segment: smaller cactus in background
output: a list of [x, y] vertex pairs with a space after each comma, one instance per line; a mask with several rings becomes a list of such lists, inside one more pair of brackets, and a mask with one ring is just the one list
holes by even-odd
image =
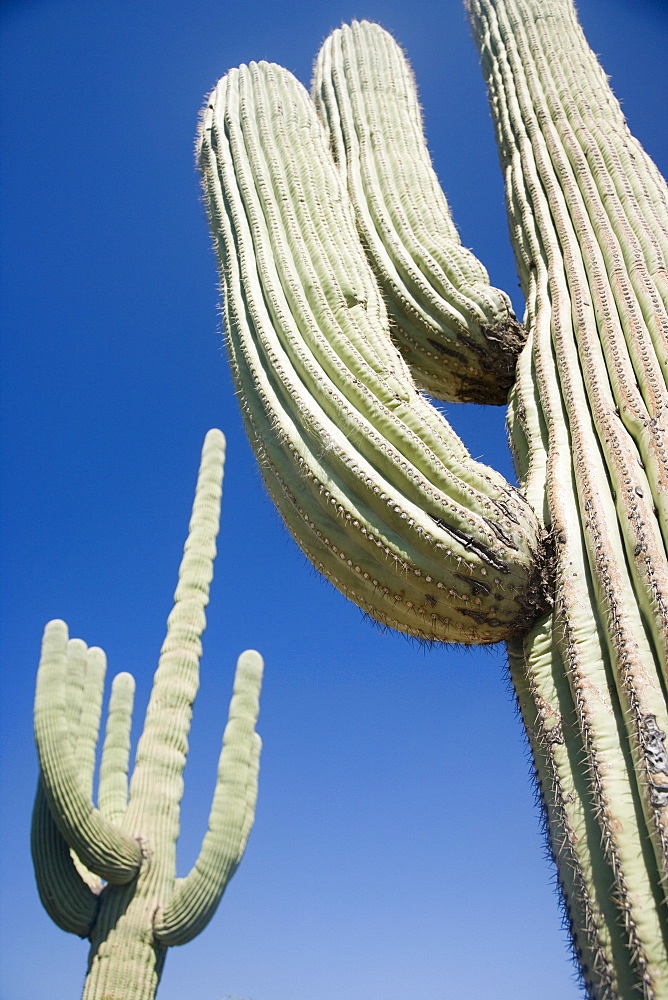
[[127, 672], [114, 677], [100, 767], [98, 809], [91, 802], [106, 660], [103, 652], [69, 636], [63, 621], [51, 621], [45, 629], [35, 702], [35, 732], [41, 770], [33, 815], [32, 850], [39, 895], [47, 911], [60, 927], [92, 941], [83, 1000], [149, 1000], [155, 996], [168, 946], [186, 943], [201, 931], [213, 915], [228, 882], [240, 862], [254, 818], [260, 745], [255, 729], [263, 663], [257, 651], [245, 651], [239, 658], [208, 828], [197, 860], [186, 879], [175, 878], [175, 853], [192, 707], [198, 686], [201, 645], [218, 532], [225, 440], [220, 431], [212, 430], [205, 439], [192, 516], [171, 613], [129, 787], [128, 770], [134, 680]]

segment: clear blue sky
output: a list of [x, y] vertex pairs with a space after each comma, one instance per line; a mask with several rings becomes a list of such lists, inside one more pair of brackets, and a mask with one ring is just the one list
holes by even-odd
[[[72, 633], [107, 650], [111, 672], [128, 669], [137, 677], [139, 729], [175, 583], [204, 432], [217, 425], [229, 436], [223, 520], [186, 781], [179, 863], [185, 875], [204, 833], [236, 655], [249, 645], [264, 653], [267, 671], [259, 727], [264, 743], [256, 824], [244, 859], [211, 926], [195, 941], [169, 952], [159, 1000], [348, 1000], [461, 1000], [574, 1000], [578, 996], [531, 787], [525, 745], [505, 676], [503, 650], [424, 649], [375, 627], [313, 572], [282, 527], [264, 492], [243, 432], [222, 348], [215, 267], [191, 153], [198, 109], [219, 76], [242, 61], [265, 58], [285, 65], [307, 84], [314, 55], [329, 30], [354, 17], [380, 20], [408, 51], [416, 71], [433, 157], [464, 241], [522, 307], [506, 232], [501, 183], [478, 59], [459, 0], [325, 0], [321, 3], [199, 0], [6, 0], [2, 4], [3, 627], [2, 632], [2, 964], [0, 1000], [72, 1000], [83, 982], [87, 945], [53, 925], [38, 903], [29, 857], [29, 821], [36, 776], [31, 719], [33, 686], [42, 627], [49, 618], [64, 617]], [[668, 10], [662, 0], [581, 0], [581, 17], [635, 131], [665, 172], [668, 167], [665, 54], [668, 49]], [[512, 476], [500, 409], [449, 407], [453, 421], [474, 454]]]

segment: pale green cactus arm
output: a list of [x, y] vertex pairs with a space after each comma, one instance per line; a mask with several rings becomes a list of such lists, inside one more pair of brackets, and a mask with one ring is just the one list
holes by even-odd
[[[630, 135], [603, 73], [585, 41], [569, 0], [470, 0], [471, 19], [483, 59], [505, 175], [511, 232], [527, 305], [527, 336], [511, 395], [509, 430], [522, 493], [554, 549], [554, 580], [546, 588], [555, 609], [519, 626], [509, 639], [510, 667], [531, 746], [583, 982], [595, 1000], [660, 999], [668, 995], [668, 755], [665, 744], [668, 731], [668, 390], [668, 195], [655, 167]], [[493, 638], [484, 624], [489, 608], [481, 597], [477, 638], [439, 603], [428, 629], [426, 600], [404, 586], [416, 568], [426, 582], [425, 569], [410, 551], [415, 524], [422, 529], [420, 559], [430, 559], [429, 580], [441, 580], [444, 603], [461, 595], [440, 577], [453, 552], [452, 533], [469, 548], [480, 542], [473, 516], [465, 524], [438, 517], [452, 538], [445, 544], [413, 512], [430, 513], [435, 482], [474, 481], [468, 458], [437, 425], [426, 401], [412, 411], [412, 435], [397, 446], [397, 405], [387, 417], [380, 392], [357, 403], [376, 382], [383, 357], [389, 385], [410, 385], [389, 344], [390, 328], [375, 304], [348, 221], [353, 207], [362, 242], [387, 297], [398, 342], [399, 305], [419, 284], [406, 259], [419, 243], [428, 259], [432, 206], [446, 214], [438, 231], [452, 232], [442, 196], [435, 193], [409, 71], [388, 35], [368, 24], [335, 31], [317, 62], [315, 94], [339, 167], [334, 176], [297, 84], [275, 67], [243, 67], [220, 83], [205, 114], [200, 149], [209, 210], [224, 283], [228, 343], [251, 438], [272, 495], [299, 544], [340, 589], [380, 620], [416, 635], [480, 642]], [[502, 534], [520, 549], [523, 538], [541, 567], [540, 534], [512, 509], [518, 523]], [[374, 564], [372, 593], [358, 586], [368, 568], [368, 538], [385, 557]], [[323, 360], [329, 346], [349, 372], [332, 379]], [[377, 519], [375, 497], [391, 505], [399, 520]], [[425, 474], [430, 490], [414, 489], [414, 471]], [[415, 309], [431, 310], [431, 290], [423, 288], [423, 298]], [[497, 572], [499, 602], [511, 576]], [[491, 498], [497, 479], [475, 488]], [[335, 184], [346, 179], [351, 206]], [[375, 364], [358, 364], [374, 350]], [[361, 420], [348, 416], [351, 399]], [[464, 510], [472, 495], [457, 495]], [[394, 594], [393, 615], [383, 600]], [[434, 476], [435, 461], [448, 473]]]
[[[99, 812], [90, 800], [105, 660], [101, 650], [88, 650], [80, 640], [69, 640], [64, 622], [51, 622], [46, 629], [36, 697], [35, 728], [41, 771], [33, 818], [33, 854], [39, 893], [48, 912], [62, 928], [90, 938], [91, 947], [83, 1000], [153, 1000], [169, 945], [189, 941], [210, 919], [241, 858], [253, 822], [259, 755], [259, 738], [255, 732], [262, 667], [261, 656], [250, 650], [240, 656], [209, 825], [196, 866], [185, 880], [176, 879], [175, 852], [192, 704], [198, 687], [199, 661], [218, 529], [225, 441], [220, 431], [210, 431], [205, 441], [192, 516], [172, 610], [141, 738], [127, 803], [127, 771], [134, 682], [128, 673], [114, 679], [101, 770]], [[138, 859], [129, 872], [121, 868], [122, 850]], [[108, 881], [92, 885], [83, 863]]]
[[228, 343], [248, 428], [266, 480], [281, 513], [306, 554], [336, 585], [379, 621], [422, 638], [491, 643], [523, 630], [541, 605], [543, 576], [537, 518], [522, 496], [499, 475], [473, 461], [442, 416], [421, 396], [391, 338], [383, 303], [355, 231], [352, 211], [308, 94], [286, 70], [262, 62], [232, 72], [220, 82], [203, 117], [200, 138], [200, 161], [224, 287]]
[[71, 729], [72, 712], [68, 710], [68, 694], [71, 703], [74, 685], [67, 683], [67, 629], [64, 623], [56, 620], [48, 624], [45, 630], [35, 698], [35, 735], [45, 792], [55, 821], [67, 842], [88, 869], [109, 882], [119, 884], [131, 881], [139, 870], [141, 851], [137, 841], [105, 820], [94, 806], [81, 782], [74, 751], [75, 735]]
[[111, 821], [119, 822], [125, 813], [128, 797], [128, 770], [131, 745], [130, 739], [135, 687], [134, 678], [129, 673], [123, 672], [114, 677], [109, 704], [105, 737], [100, 765], [100, 775], [98, 796], [100, 812]]
[[82, 877], [75, 863], [69, 845], [58, 829], [47, 801], [42, 782], [40, 777], [34, 803], [31, 826], [31, 852], [39, 896], [43, 906], [49, 915], [60, 928], [81, 937], [88, 937], [97, 916], [99, 897]]
[[215, 911], [226, 886], [242, 857], [254, 814], [261, 741], [255, 732], [255, 724], [259, 708], [258, 697], [263, 667], [262, 658], [254, 651], [246, 651], [238, 661], [233, 695], [218, 768], [218, 780], [209, 819], [209, 826], [199, 855], [190, 873], [178, 886], [166, 907], [157, 914], [154, 925], [157, 939], [164, 945], [178, 945], [188, 942], [204, 928]]
[[[97, 745], [99, 734], [106, 669], [106, 658], [104, 652], [96, 647], [89, 648], [80, 639], [69, 639], [67, 646], [67, 672], [68, 676], [67, 707], [71, 717], [72, 741], [74, 756], [81, 789], [92, 802]], [[74, 852], [73, 860], [82, 878], [97, 895], [101, 891], [102, 883], [98, 875], [88, 870]]]
[[[80, 709], [76, 728], [75, 747], [75, 757], [79, 770], [79, 780], [87, 795], [92, 797], [93, 790], [97, 743], [98, 743], [106, 669], [106, 658], [104, 652], [98, 647], [85, 648], [85, 658], [83, 676], [83, 684], [79, 701]], [[77, 640], [70, 640], [68, 647], [72, 646]]]
[[179, 829], [179, 805], [183, 790], [182, 772], [185, 765], [193, 704], [199, 683], [199, 662], [202, 650], [201, 637], [206, 624], [205, 609], [208, 603], [220, 514], [225, 440], [220, 432], [209, 431], [205, 441], [188, 535], [180, 567], [173, 608], [168, 617], [166, 638], [163, 643], [142, 733], [138, 744], [135, 765], [130, 784], [130, 797], [123, 825], [128, 830], [148, 821], [160, 825], [152, 832], [154, 837], [174, 851]]
[[[31, 846], [39, 894], [45, 908], [62, 929], [84, 936], [89, 934], [96, 915], [102, 883], [99, 877], [85, 867], [58, 830], [47, 802], [42, 778], [40, 778], [32, 817]], [[70, 730], [70, 743], [81, 791], [88, 797], [92, 796], [95, 759], [101, 709], [106, 660], [101, 649], [89, 648], [80, 640], [71, 640], [66, 644], [65, 689], [66, 716]]]
[[431, 163], [421, 125], [421, 115], [412, 71], [395, 40], [376, 23], [354, 22], [331, 33], [316, 61], [313, 90], [316, 107], [328, 132], [334, 156], [342, 170], [354, 208], [359, 231], [388, 306], [392, 332], [418, 384], [439, 399], [503, 404], [514, 379], [515, 362], [525, 338], [505, 293], [490, 286], [486, 270], [473, 254], [462, 246], [443, 193]]

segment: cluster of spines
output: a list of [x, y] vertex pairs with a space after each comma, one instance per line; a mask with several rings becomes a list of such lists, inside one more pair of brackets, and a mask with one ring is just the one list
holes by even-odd
[[180, 569], [177, 589], [129, 788], [128, 771], [134, 681], [127, 672], [114, 677], [100, 767], [98, 809], [93, 806], [92, 795], [106, 661], [103, 652], [68, 637], [66, 624], [57, 620], [46, 626], [35, 701], [35, 732], [40, 764], [40, 776], [33, 815], [32, 848], [39, 893], [47, 911], [62, 928], [91, 939], [91, 953], [83, 1000], [153, 1000], [168, 946], [189, 941], [207, 924], [242, 856], [254, 816], [260, 744], [255, 728], [262, 671], [262, 657], [250, 650], [239, 657], [209, 824], [197, 862], [185, 879], [175, 879], [175, 851], [192, 704], [198, 687], [199, 663], [219, 519], [225, 441], [220, 431], [210, 431], [205, 441], [189, 533]]
[[474, 461], [444, 419], [421, 395], [391, 338], [384, 303], [356, 231], [353, 210], [307, 92], [285, 69], [263, 62], [233, 70], [217, 85], [203, 116], [200, 137], [200, 165], [224, 287], [228, 346], [249, 433], [271, 494], [302, 549], [338, 587], [381, 622], [422, 638], [467, 642], [494, 642], [521, 631], [534, 616], [541, 597], [540, 541], [536, 518], [528, 504], [503, 478]]
[[[578, 725], [564, 727], [566, 747], [541, 773], [562, 880], [580, 885], [569, 894], [574, 938], [592, 997], [615, 998], [633, 993], [654, 1000], [668, 993], [668, 942], [665, 885], [668, 874], [668, 784], [666, 670], [668, 659], [667, 450], [665, 363], [668, 334], [666, 315], [666, 188], [648, 157], [632, 138], [601, 69], [586, 44], [569, 1], [557, 0], [547, 13], [536, 0], [471, 0], [469, 5], [483, 57], [506, 178], [511, 227], [527, 301], [532, 343], [518, 369], [513, 434], [528, 493], [551, 529], [556, 555], [556, 605], [550, 628], [554, 650], [547, 664], [539, 655], [540, 633], [531, 632], [525, 642], [525, 663], [514, 670], [517, 685], [532, 693], [523, 706], [526, 720], [561, 711], [565, 699]], [[563, 800], [572, 818], [559, 817], [555, 788], [572, 790]], [[562, 692], [559, 702], [540, 693], [546, 685]], [[586, 782], [577, 787], [582, 752], [586, 762]], [[590, 834], [576, 833], [575, 813]]]

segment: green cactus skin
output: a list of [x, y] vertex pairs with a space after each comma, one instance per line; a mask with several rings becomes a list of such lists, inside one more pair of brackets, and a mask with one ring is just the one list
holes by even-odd
[[61, 928], [90, 939], [91, 946], [83, 1000], [150, 1000], [155, 996], [168, 947], [190, 941], [209, 922], [242, 856], [254, 818], [260, 745], [255, 729], [263, 664], [258, 652], [248, 650], [239, 657], [208, 829], [195, 865], [184, 879], [175, 878], [175, 854], [192, 706], [198, 687], [201, 644], [218, 533], [225, 440], [220, 430], [206, 435], [189, 531], [174, 601], [128, 790], [128, 768], [134, 681], [128, 673], [117, 674], [113, 682], [100, 770], [99, 809], [91, 801], [106, 662], [103, 652], [69, 636], [64, 621], [51, 621], [45, 629], [35, 702], [35, 733], [41, 770], [32, 822], [32, 851], [39, 895], [48, 913]]
[[[496, 552], [504, 568], [493, 574], [495, 607], [517, 587], [520, 552], [527, 581], [544, 589], [544, 600], [527, 593], [532, 620], [503, 611], [511, 674], [528, 735], [573, 943], [587, 994], [593, 1000], [664, 1000], [668, 995], [668, 706], [668, 392], [668, 192], [654, 165], [631, 135], [601, 68], [587, 45], [569, 0], [468, 0], [469, 12], [486, 76], [506, 185], [511, 234], [526, 301], [526, 343], [519, 356], [507, 420], [522, 496], [537, 523], [497, 475], [479, 469], [427, 402], [417, 395], [392, 335], [418, 383], [436, 391], [415, 343], [416, 315], [434, 314], [432, 291], [419, 283], [408, 259], [419, 243], [422, 274], [444, 253], [461, 254], [444, 198], [435, 190], [410, 73], [399, 49], [382, 29], [364, 22], [334, 31], [316, 62], [314, 97], [334, 155], [329, 159], [298, 84], [277, 67], [253, 64], [228, 74], [213, 94], [203, 118], [199, 149], [212, 228], [223, 276], [228, 344], [250, 436], [270, 490], [288, 526], [311, 559], [339, 588], [380, 621], [420, 637], [491, 642], [489, 597], [478, 592], [479, 628], [461, 628], [461, 593], [445, 575], [455, 554], [475, 588], [488, 585], [475, 560]], [[464, 316], [463, 300], [504, 302], [476, 281], [485, 271], [467, 259], [443, 309]], [[476, 520], [504, 490], [510, 522], [495, 521], [499, 539], [491, 544]], [[471, 514], [467, 521], [434, 513], [435, 485]], [[444, 353], [440, 394], [448, 399], [463, 371]], [[471, 330], [457, 324], [447, 332], [468, 364]], [[389, 321], [360, 253], [363, 247], [389, 305]], [[503, 394], [503, 365], [489, 360]], [[423, 586], [426, 579], [442, 582], [434, 593]], [[360, 231], [359, 243], [348, 225], [353, 217]], [[437, 535], [424, 514], [447, 530]], [[512, 338], [502, 346], [513, 363]], [[410, 435], [399, 426], [410, 415]], [[359, 583], [370, 572], [372, 589]]]
[[431, 162], [421, 126], [421, 115], [412, 71], [394, 39], [377, 24], [355, 22], [333, 32], [323, 46], [316, 63], [313, 88], [314, 100], [353, 204], [360, 234], [387, 304], [392, 332], [417, 384], [438, 399], [503, 404], [514, 381], [515, 362], [526, 337], [504, 292], [490, 286], [484, 266], [461, 243]]
[[340, 589], [381, 622], [421, 638], [486, 643], [524, 632], [541, 601], [540, 529], [537, 518], [522, 496], [499, 475], [474, 461], [444, 419], [419, 392], [391, 337], [383, 301], [356, 233], [353, 212], [312, 103], [303, 87], [285, 69], [265, 63], [241, 67], [220, 81], [204, 112], [200, 134], [200, 162], [224, 288], [228, 345], [248, 429], [266, 481], [283, 517], [309, 559]]

